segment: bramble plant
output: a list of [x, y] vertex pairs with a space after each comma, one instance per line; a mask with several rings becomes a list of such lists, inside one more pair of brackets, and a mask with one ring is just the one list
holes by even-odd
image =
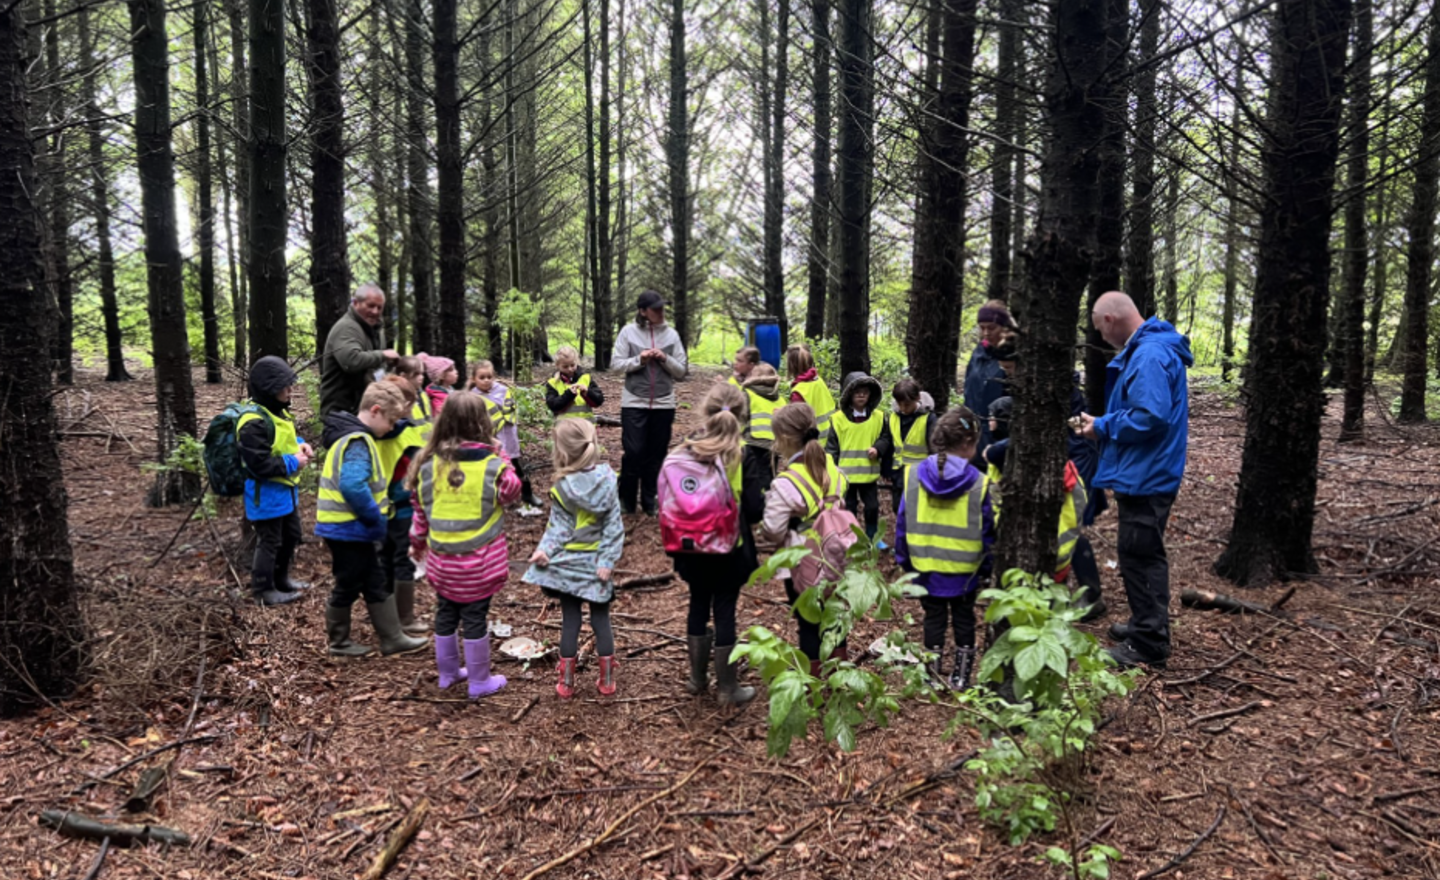
[[1016, 702], [1009, 701], [988, 688], [973, 688], [960, 696], [961, 712], [950, 725], [951, 734], [962, 725], [974, 724], [988, 743], [965, 767], [976, 774], [976, 802], [983, 820], [1004, 829], [1012, 846], [1022, 843], [1036, 833], [1053, 831], [1062, 820], [1071, 848], [1050, 847], [1043, 858], [1070, 871], [1075, 880], [1104, 880], [1119, 853], [1111, 847], [1094, 845], [1079, 854], [1079, 837], [1069, 807], [1085, 769], [1105, 698], [1125, 695], [1133, 689], [1138, 671], [1118, 672], [1095, 638], [1074, 626], [1088, 609], [1064, 585], [1014, 569], [1002, 575], [1002, 588], [983, 591], [979, 597], [989, 601], [985, 621], [1004, 630], [985, 653], [977, 677], [979, 682], [1001, 683], [1010, 675]]
[[[805, 734], [813, 720], [820, 718], [825, 737], [847, 751], [855, 750], [857, 729], [868, 720], [883, 728], [899, 708], [899, 698], [933, 695], [920, 658], [929, 659], [921, 645], [908, 642], [902, 630], [891, 632], [873, 671], [839, 658], [834, 651], [863, 617], [881, 621], [894, 619], [893, 601], [923, 594], [909, 574], [891, 583], [880, 569], [877, 551], [857, 528], [858, 540], [848, 549], [845, 567], [836, 580], [807, 589], [796, 602], [797, 613], [822, 628], [821, 664], [819, 677], [811, 676], [809, 658], [785, 639], [762, 626], [752, 627], [732, 657], [746, 657], [766, 683], [770, 698], [768, 752], [773, 756], [785, 756], [794, 738]], [[801, 546], [779, 550], [750, 577], [749, 585], [761, 584], [775, 577], [776, 570], [792, 568], [811, 551]], [[899, 675], [901, 689], [891, 692], [888, 681], [890, 675]]]

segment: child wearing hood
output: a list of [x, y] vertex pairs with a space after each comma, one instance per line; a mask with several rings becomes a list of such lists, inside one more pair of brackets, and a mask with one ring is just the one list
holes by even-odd
[[974, 413], [962, 406], [946, 413], [936, 423], [931, 442], [938, 453], [905, 470], [905, 485], [897, 515], [895, 559], [904, 570], [920, 573], [916, 583], [928, 592], [921, 600], [924, 611], [924, 646], [937, 655], [929, 670], [937, 680], [946, 681], [942, 670], [947, 622], [952, 627], [955, 643], [954, 662], [947, 683], [954, 691], [966, 688], [975, 660], [975, 599], [982, 580], [988, 575], [995, 536], [995, 519], [986, 479], [970, 462], [980, 438], [980, 423]]
[[300, 472], [315, 455], [311, 446], [298, 436], [288, 407], [299, 378], [286, 361], [273, 355], [260, 358], [249, 371], [250, 400], [264, 411], [244, 413], [237, 422], [237, 443], [247, 474], [244, 496], [245, 514], [255, 530], [257, 541], [251, 572], [251, 590], [258, 603], [268, 606], [288, 603], [300, 597], [300, 590], [310, 585], [291, 580], [288, 572], [301, 537], [296, 488]]
[[390, 473], [385, 470], [376, 439], [390, 434], [409, 411], [404, 393], [391, 382], [374, 382], [365, 389], [358, 416], [338, 410], [326, 417], [323, 439], [328, 451], [319, 483], [316, 535], [324, 539], [331, 553], [334, 583], [325, 614], [330, 655], [337, 656], [364, 656], [373, 650], [350, 640], [353, 603], [363, 596], [383, 654], [389, 655], [420, 650], [427, 645], [426, 639], [409, 637], [401, 628], [395, 595], [388, 589], [379, 551], [388, 530]]
[[[407, 482], [417, 498], [410, 538], [411, 554], [426, 560], [426, 578], [437, 593], [435, 620], [435, 653], [441, 689], [468, 679], [468, 696], [472, 700], [495, 693], [507, 684], [505, 676], [492, 674], [488, 616], [491, 599], [508, 581], [508, 545], [504, 529], [503, 508], [515, 503], [520, 493], [520, 480], [493, 440], [493, 428], [482, 396], [461, 393], [447, 402], [424, 449], [418, 455]], [[460, 635], [462, 625], [464, 668], [460, 666]]]
[[[839, 410], [831, 422], [832, 431], [825, 450], [846, 477], [848, 485], [844, 499], [846, 509], [858, 514], [859, 505], [863, 504], [866, 535], [873, 543], [876, 539], [879, 520], [879, 483], [882, 461], [890, 457], [892, 450], [887, 414], [879, 408], [881, 389], [879, 382], [865, 373], [857, 371], [846, 375], [841, 395]], [[876, 547], [881, 550], [889, 549], [881, 540]]]
[[938, 417], [934, 413], [934, 400], [914, 379], [904, 378], [892, 387], [893, 411], [889, 418], [889, 431], [891, 443], [891, 456], [885, 467], [891, 490], [892, 509], [897, 511], [904, 486], [904, 468], [920, 463], [930, 455], [930, 441]]
[[746, 523], [758, 523], [764, 515], [765, 494], [773, 479], [772, 451], [774, 436], [772, 421], [775, 412], [786, 404], [779, 391], [780, 377], [774, 366], [762, 362], [754, 366], [742, 383], [748, 406], [748, 418], [745, 425], [742, 470], [743, 478], [741, 508]]
[[554, 482], [547, 530], [529, 560], [531, 564], [522, 580], [540, 587], [545, 595], [559, 600], [563, 616], [556, 693], [567, 699], [573, 696], [583, 602], [588, 604], [600, 670], [597, 686], [602, 696], [616, 693], [616, 662], [609, 608], [615, 593], [611, 574], [623, 551], [624, 533], [616, 475], [601, 458], [594, 422], [579, 418], [564, 418], [555, 422], [553, 444]]

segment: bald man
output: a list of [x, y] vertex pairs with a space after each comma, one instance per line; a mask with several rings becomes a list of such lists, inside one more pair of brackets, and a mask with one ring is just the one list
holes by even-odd
[[1099, 443], [1100, 461], [1092, 484], [1113, 490], [1119, 509], [1117, 555], [1131, 613], [1130, 622], [1111, 626], [1110, 633], [1119, 642], [1109, 653], [1122, 668], [1143, 665], [1162, 670], [1171, 652], [1168, 607], [1170, 593], [1164, 531], [1184, 472], [1188, 433], [1188, 399], [1187, 368], [1194, 363], [1187, 338], [1168, 323], [1155, 318], [1143, 319], [1129, 295], [1112, 290], [1098, 298], [1092, 314], [1093, 324], [1108, 344], [1120, 350], [1106, 370], [1107, 414], [1098, 418], [1082, 414], [1081, 434]]

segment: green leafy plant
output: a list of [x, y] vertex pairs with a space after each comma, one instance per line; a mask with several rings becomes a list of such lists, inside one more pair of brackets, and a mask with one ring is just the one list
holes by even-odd
[[[203, 459], [204, 451], [204, 443], [191, 435], [182, 433], [178, 435], [176, 445], [167, 456], [164, 462], [146, 462], [141, 464], [141, 470], [157, 474], [169, 474], [180, 472], [196, 475], [203, 480], [207, 475]], [[217, 517], [216, 496], [207, 490], [195, 514], [208, 520]]]
[[[818, 677], [811, 674], [810, 660], [794, 645], [765, 627], [751, 627], [733, 657], [746, 657], [766, 683], [770, 698], [768, 750], [772, 756], [785, 756], [794, 738], [804, 735], [813, 721], [820, 718], [825, 738], [849, 752], [856, 748], [858, 728], [868, 720], [883, 728], [899, 707], [899, 699], [933, 694], [920, 659], [929, 657], [920, 645], [908, 642], [903, 631], [896, 630], [886, 638], [886, 648], [870, 670], [836, 655], [836, 649], [861, 619], [892, 620], [894, 600], [923, 594], [912, 582], [912, 574], [890, 582], [879, 568], [878, 552], [857, 528], [858, 541], [848, 550], [846, 564], [835, 580], [807, 589], [796, 602], [797, 613], [822, 628], [821, 660]], [[775, 553], [750, 579], [751, 586], [772, 579], [778, 570], [791, 568], [812, 551], [794, 546]], [[897, 689], [891, 690], [891, 679], [897, 679]]]
[[838, 385], [840, 378], [839, 341], [837, 337], [818, 339], [806, 339], [805, 344], [809, 349], [813, 358], [818, 375], [827, 380], [835, 391], [839, 391]]
[[541, 443], [548, 451], [550, 447], [550, 432], [554, 419], [545, 403], [545, 387], [541, 385], [522, 386], [512, 384], [511, 392], [515, 405], [515, 411], [522, 447]]
[[528, 385], [531, 381], [531, 371], [533, 364], [533, 338], [540, 325], [541, 317], [541, 306], [528, 295], [512, 287], [504, 296], [496, 309], [496, 319], [501, 327], [511, 337], [511, 348], [515, 362], [512, 367], [516, 382]]
[[1001, 633], [983, 657], [977, 678], [981, 682], [1010, 685], [1015, 699], [1009, 700], [992, 689], [975, 688], [960, 695], [961, 712], [951, 724], [951, 732], [963, 725], [976, 725], [988, 744], [965, 766], [976, 775], [976, 803], [984, 820], [1004, 830], [1013, 846], [1038, 833], [1051, 831], [1062, 821], [1071, 847], [1050, 847], [1045, 860], [1067, 867], [1076, 879], [1108, 877], [1109, 864], [1120, 856], [1110, 847], [1090, 846], [1082, 855], [1070, 806], [1083, 781], [1093, 739], [1099, 727], [1104, 700], [1132, 691], [1138, 672], [1118, 672], [1095, 638], [1074, 626], [1086, 611], [1077, 594], [1047, 578], [1012, 569], [1002, 576], [1002, 588], [983, 591], [980, 598], [990, 601], [984, 618]]

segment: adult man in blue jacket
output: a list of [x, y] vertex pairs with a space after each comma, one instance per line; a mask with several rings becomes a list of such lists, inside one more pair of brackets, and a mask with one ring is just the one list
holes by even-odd
[[1107, 343], [1121, 351], [1106, 368], [1107, 414], [1097, 418], [1083, 414], [1080, 433], [1099, 442], [1100, 460], [1093, 485], [1113, 490], [1119, 507], [1117, 554], [1131, 612], [1129, 624], [1112, 626], [1111, 633], [1120, 643], [1109, 652], [1122, 668], [1143, 664], [1162, 670], [1171, 652], [1168, 607], [1170, 593], [1164, 531], [1184, 472], [1188, 433], [1187, 368], [1194, 363], [1187, 338], [1159, 318], [1143, 319], [1130, 297], [1120, 292], [1108, 292], [1098, 299], [1092, 314], [1093, 323]]

